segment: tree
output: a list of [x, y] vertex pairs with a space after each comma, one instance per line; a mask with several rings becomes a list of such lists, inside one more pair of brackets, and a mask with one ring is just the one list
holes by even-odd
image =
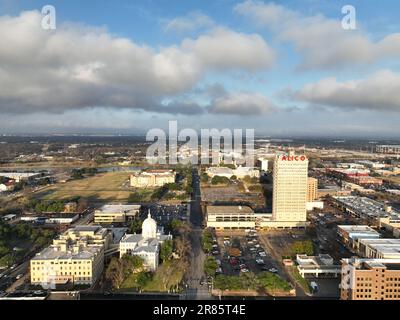
[[107, 268], [106, 273], [105, 275], [107, 280], [111, 282], [112, 287], [117, 289], [120, 287], [124, 280], [124, 272], [122, 262], [120, 259], [113, 257], [115, 258], [112, 258]]
[[218, 265], [215, 258], [211, 256], [210, 256], [208, 257], [207, 257], [204, 263], [204, 272], [209, 276], [215, 276], [216, 271], [218, 267]]
[[230, 180], [226, 177], [222, 176], [216, 176], [218, 175], [214, 176], [211, 180], [211, 184], [213, 185], [222, 184], [229, 184]]
[[213, 242], [213, 237], [211, 233], [212, 232], [205, 230], [202, 237], [202, 245], [203, 251], [207, 253], [211, 251], [212, 250]]
[[293, 243], [290, 248], [290, 255], [292, 256], [296, 256], [297, 254], [301, 254], [312, 255], [314, 250], [313, 251], [313, 246], [312, 241], [308, 240], [302, 240], [304, 241], [299, 240], [294, 242]]
[[142, 223], [143, 223], [141, 219], [137, 217], [135, 217], [131, 222], [129, 230], [130, 233], [139, 233], [141, 231], [142, 227]]
[[204, 172], [204, 173], [201, 174], [201, 182], [206, 183], [210, 180], [209, 179], [208, 174]]
[[0, 258], [0, 267], [8, 267], [12, 266], [15, 262], [15, 259], [11, 254], [7, 254]]
[[139, 257], [135, 255], [130, 255], [126, 254], [121, 257], [120, 261], [122, 266], [124, 276], [124, 280], [132, 274], [143, 269], [143, 260]]
[[290, 284], [286, 281], [278, 276], [272, 273], [268, 272], [260, 272], [262, 273], [258, 274], [257, 279], [259, 285], [263, 290], [268, 291], [274, 291], [278, 290], [283, 291], [289, 291], [291, 288]]
[[160, 252], [160, 257], [163, 262], [168, 260], [171, 258], [173, 250], [173, 244], [172, 240], [167, 240], [161, 245]]

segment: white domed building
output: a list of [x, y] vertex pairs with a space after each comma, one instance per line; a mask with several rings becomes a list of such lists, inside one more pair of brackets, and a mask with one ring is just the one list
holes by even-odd
[[121, 258], [124, 254], [137, 255], [143, 259], [145, 268], [150, 271], [155, 271], [159, 264], [159, 258], [160, 246], [164, 241], [173, 239], [171, 235], [163, 235], [162, 228], [158, 228], [156, 221], [151, 217], [150, 212], [142, 224], [142, 234], [126, 234], [119, 243], [120, 255]]

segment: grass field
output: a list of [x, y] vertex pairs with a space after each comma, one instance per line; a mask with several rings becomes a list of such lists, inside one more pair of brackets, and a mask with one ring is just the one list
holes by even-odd
[[35, 197], [45, 200], [67, 200], [74, 197], [79, 196], [87, 198], [93, 201], [99, 200], [100, 201], [126, 201], [130, 195], [134, 190], [130, 188], [128, 182], [129, 178], [129, 174], [122, 172], [110, 172], [95, 175], [95, 176], [78, 180], [74, 180], [52, 186], [36, 194]]

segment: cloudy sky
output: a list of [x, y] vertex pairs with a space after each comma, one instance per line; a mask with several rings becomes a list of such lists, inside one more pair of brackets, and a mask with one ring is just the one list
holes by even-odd
[[[353, 0], [349, 1], [317, 0], [255, 1], [212, 0], [74, 1], [36, 1], [0, 0], [0, 133], [143, 133], [152, 128], [167, 128], [169, 120], [178, 120], [178, 128], [255, 128], [258, 135], [389, 137], [400, 138], [400, 1]], [[41, 9], [48, 3], [56, 8], [57, 30], [43, 30]], [[356, 10], [356, 30], [342, 29], [342, 6], [352, 4]]]

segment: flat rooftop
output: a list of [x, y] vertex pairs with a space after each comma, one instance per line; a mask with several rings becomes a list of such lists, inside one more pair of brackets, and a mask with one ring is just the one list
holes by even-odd
[[210, 214], [254, 214], [254, 212], [250, 207], [246, 206], [207, 206], [207, 213]]
[[100, 213], [126, 213], [139, 210], [141, 207], [141, 205], [119, 205], [107, 204], [109, 205], [104, 205], [95, 212]]
[[39, 253], [33, 258], [30, 260], [75, 260], [92, 259], [102, 250], [103, 246], [101, 245], [92, 245], [80, 248], [78, 252], [73, 252], [72, 248], [67, 248], [67, 251], [60, 251], [60, 250], [58, 245], [52, 245], [46, 248]]
[[339, 196], [334, 198], [338, 203], [355, 212], [360, 215], [371, 217], [371, 218], [388, 217], [395, 219], [400, 219], [400, 212], [393, 209], [389, 212], [385, 210], [385, 204], [381, 202], [376, 201], [366, 197], [352, 196]]

